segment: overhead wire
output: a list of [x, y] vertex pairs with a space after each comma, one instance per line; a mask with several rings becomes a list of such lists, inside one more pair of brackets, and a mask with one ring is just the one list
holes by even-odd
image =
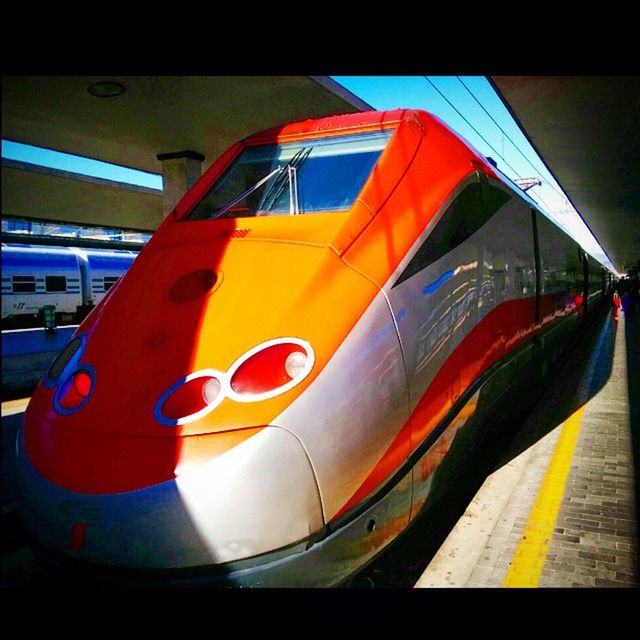
[[[433, 82], [428, 76], [423, 76], [436, 91], [472, 129], [494, 152], [517, 177], [520, 177], [518, 171], [516, 171], [485, 137], [481, 134], [450, 100], [444, 94]], [[526, 157], [519, 148], [502, 129], [484, 107], [464, 84], [458, 75], [458, 79], [474, 98], [487, 114], [525, 159], [534, 170], [539, 171]], [[536, 193], [534, 198], [534, 194], [529, 194], [531, 198], [545, 206], [547, 213], [552, 214], [553, 209], [540, 195]], [[566, 201], [568, 197], [563, 193], [559, 192], [551, 183], [548, 183], [551, 188]], [[593, 232], [589, 234], [593, 237]]]
[[[542, 170], [534, 165], [531, 161], [523, 152], [520, 148], [512, 139], [508, 134], [493, 117], [491, 114], [479, 100], [475, 94], [470, 89], [460, 76], [456, 76], [456, 77], [466, 90], [480, 107], [519, 153], [528, 164], [539, 174], [545, 174], [547, 171]], [[555, 191], [558, 195], [566, 200], [566, 195], [559, 191], [551, 182], [547, 181], [547, 183], [552, 190]]]
[[[505, 159], [495, 148], [474, 126], [432, 81], [428, 76], [423, 76], [446, 102], [452, 107], [455, 111], [473, 130], [494, 152], [504, 163], [505, 165], [509, 167], [516, 177], [520, 177], [519, 172], [511, 165]], [[551, 213], [552, 209], [546, 201], [537, 194], [536, 195], [535, 200], [540, 201], [546, 208]], [[530, 194], [532, 198], [534, 194]]]
[[439, 94], [456, 112], [474, 131], [495, 153], [514, 173], [517, 176], [519, 176], [519, 172], [511, 166], [495, 148], [471, 123], [447, 97], [435, 84], [428, 76], [423, 76]]

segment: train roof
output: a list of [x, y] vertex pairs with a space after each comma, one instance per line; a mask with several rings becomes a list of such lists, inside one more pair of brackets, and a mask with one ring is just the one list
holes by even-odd
[[242, 142], [246, 144], [259, 143], [276, 138], [282, 140], [289, 137], [296, 138], [307, 134], [315, 136], [326, 132], [331, 135], [337, 135], [392, 127], [405, 119], [412, 117], [416, 114], [423, 113], [435, 118], [428, 112], [412, 109], [400, 108], [386, 111], [368, 111], [336, 115], [293, 122], [284, 125], [263, 130], [246, 137]]
[[34, 256], [38, 257], [38, 265], [50, 268], [67, 268], [78, 269], [78, 257], [64, 247], [47, 247], [36, 245], [8, 244], [2, 243], [2, 264], [4, 268], [12, 267], [19, 268], [32, 267], [34, 264]]
[[106, 268], [131, 264], [137, 255], [135, 251], [123, 251], [107, 249], [80, 249], [72, 247], [20, 244], [2, 243], [2, 267], [31, 267], [34, 263], [34, 256], [38, 258], [38, 265], [51, 268], [78, 268], [79, 260], [90, 263], [93, 268]]
[[553, 224], [558, 227], [580, 245], [583, 251], [587, 254], [590, 259], [595, 261], [608, 271], [611, 270], [602, 263], [602, 262], [583, 248], [578, 240], [574, 238], [572, 234], [558, 223], [558, 221], [551, 217], [549, 213], [544, 210], [531, 196], [524, 191], [498, 168], [494, 167], [496, 173], [505, 184], [517, 195]]
[[111, 268], [115, 266], [121, 267], [124, 265], [130, 265], [136, 257], [138, 253], [131, 251], [101, 250], [102, 249], [85, 249], [69, 248], [71, 250], [89, 263], [93, 268]]

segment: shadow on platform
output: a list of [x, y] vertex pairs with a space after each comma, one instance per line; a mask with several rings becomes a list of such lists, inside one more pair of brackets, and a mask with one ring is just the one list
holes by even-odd
[[499, 457], [493, 470], [497, 470], [522, 453], [560, 425], [601, 391], [611, 376], [614, 354], [617, 325], [613, 320], [612, 315], [603, 311], [589, 322], [585, 331], [567, 351], [562, 362], [557, 363], [555, 373], [548, 376], [543, 385], [524, 394], [518, 404], [509, 414], [509, 419], [513, 425], [517, 425], [517, 431], [504, 429], [504, 440], [499, 450], [503, 452]]
[[[428, 499], [422, 511], [408, 530], [384, 552], [353, 579], [349, 586], [362, 588], [373, 587], [409, 588], [413, 587], [468, 506], [488, 476], [533, 445], [563, 422], [601, 390], [610, 378], [612, 369], [616, 326], [608, 310], [603, 309], [588, 321], [584, 331], [566, 351], [563, 361], [555, 364], [552, 372], [540, 385], [531, 385], [530, 391], [521, 394], [517, 403], [499, 420], [490, 425], [488, 432], [469, 437], [465, 446], [445, 459], [440, 472], [439, 485], [447, 487]], [[637, 462], [640, 458], [637, 452], [640, 442], [636, 428], [634, 440], [634, 452], [636, 463], [636, 490], [638, 486]], [[633, 406], [637, 418], [637, 384]], [[640, 371], [636, 346], [636, 378]], [[629, 372], [634, 366], [630, 357]]]

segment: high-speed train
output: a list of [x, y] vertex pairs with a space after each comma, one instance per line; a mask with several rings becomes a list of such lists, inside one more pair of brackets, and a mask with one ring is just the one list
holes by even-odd
[[38, 313], [44, 305], [54, 306], [57, 323], [71, 323], [81, 320], [89, 309], [100, 302], [108, 290], [129, 267], [137, 255], [136, 251], [103, 249], [82, 249], [74, 247], [3, 243], [1, 248], [2, 264], [2, 328], [42, 325]]
[[202, 580], [242, 586], [330, 586], [342, 583], [406, 529], [419, 513], [456, 435], [492, 412], [520, 385], [535, 385], [603, 297], [610, 275], [538, 209], [534, 202], [435, 116], [414, 109], [340, 115], [290, 124], [250, 136], [225, 151], [175, 207], [129, 269], [81, 325], [34, 392], [16, 443], [21, 512], [41, 552], [58, 566], [77, 571], [179, 583]]

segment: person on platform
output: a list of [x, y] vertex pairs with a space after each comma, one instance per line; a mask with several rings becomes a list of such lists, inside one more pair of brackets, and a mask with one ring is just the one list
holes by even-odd
[[618, 321], [619, 312], [622, 302], [617, 290], [615, 290], [613, 294], [612, 302], [613, 306], [613, 317], [615, 321]]

